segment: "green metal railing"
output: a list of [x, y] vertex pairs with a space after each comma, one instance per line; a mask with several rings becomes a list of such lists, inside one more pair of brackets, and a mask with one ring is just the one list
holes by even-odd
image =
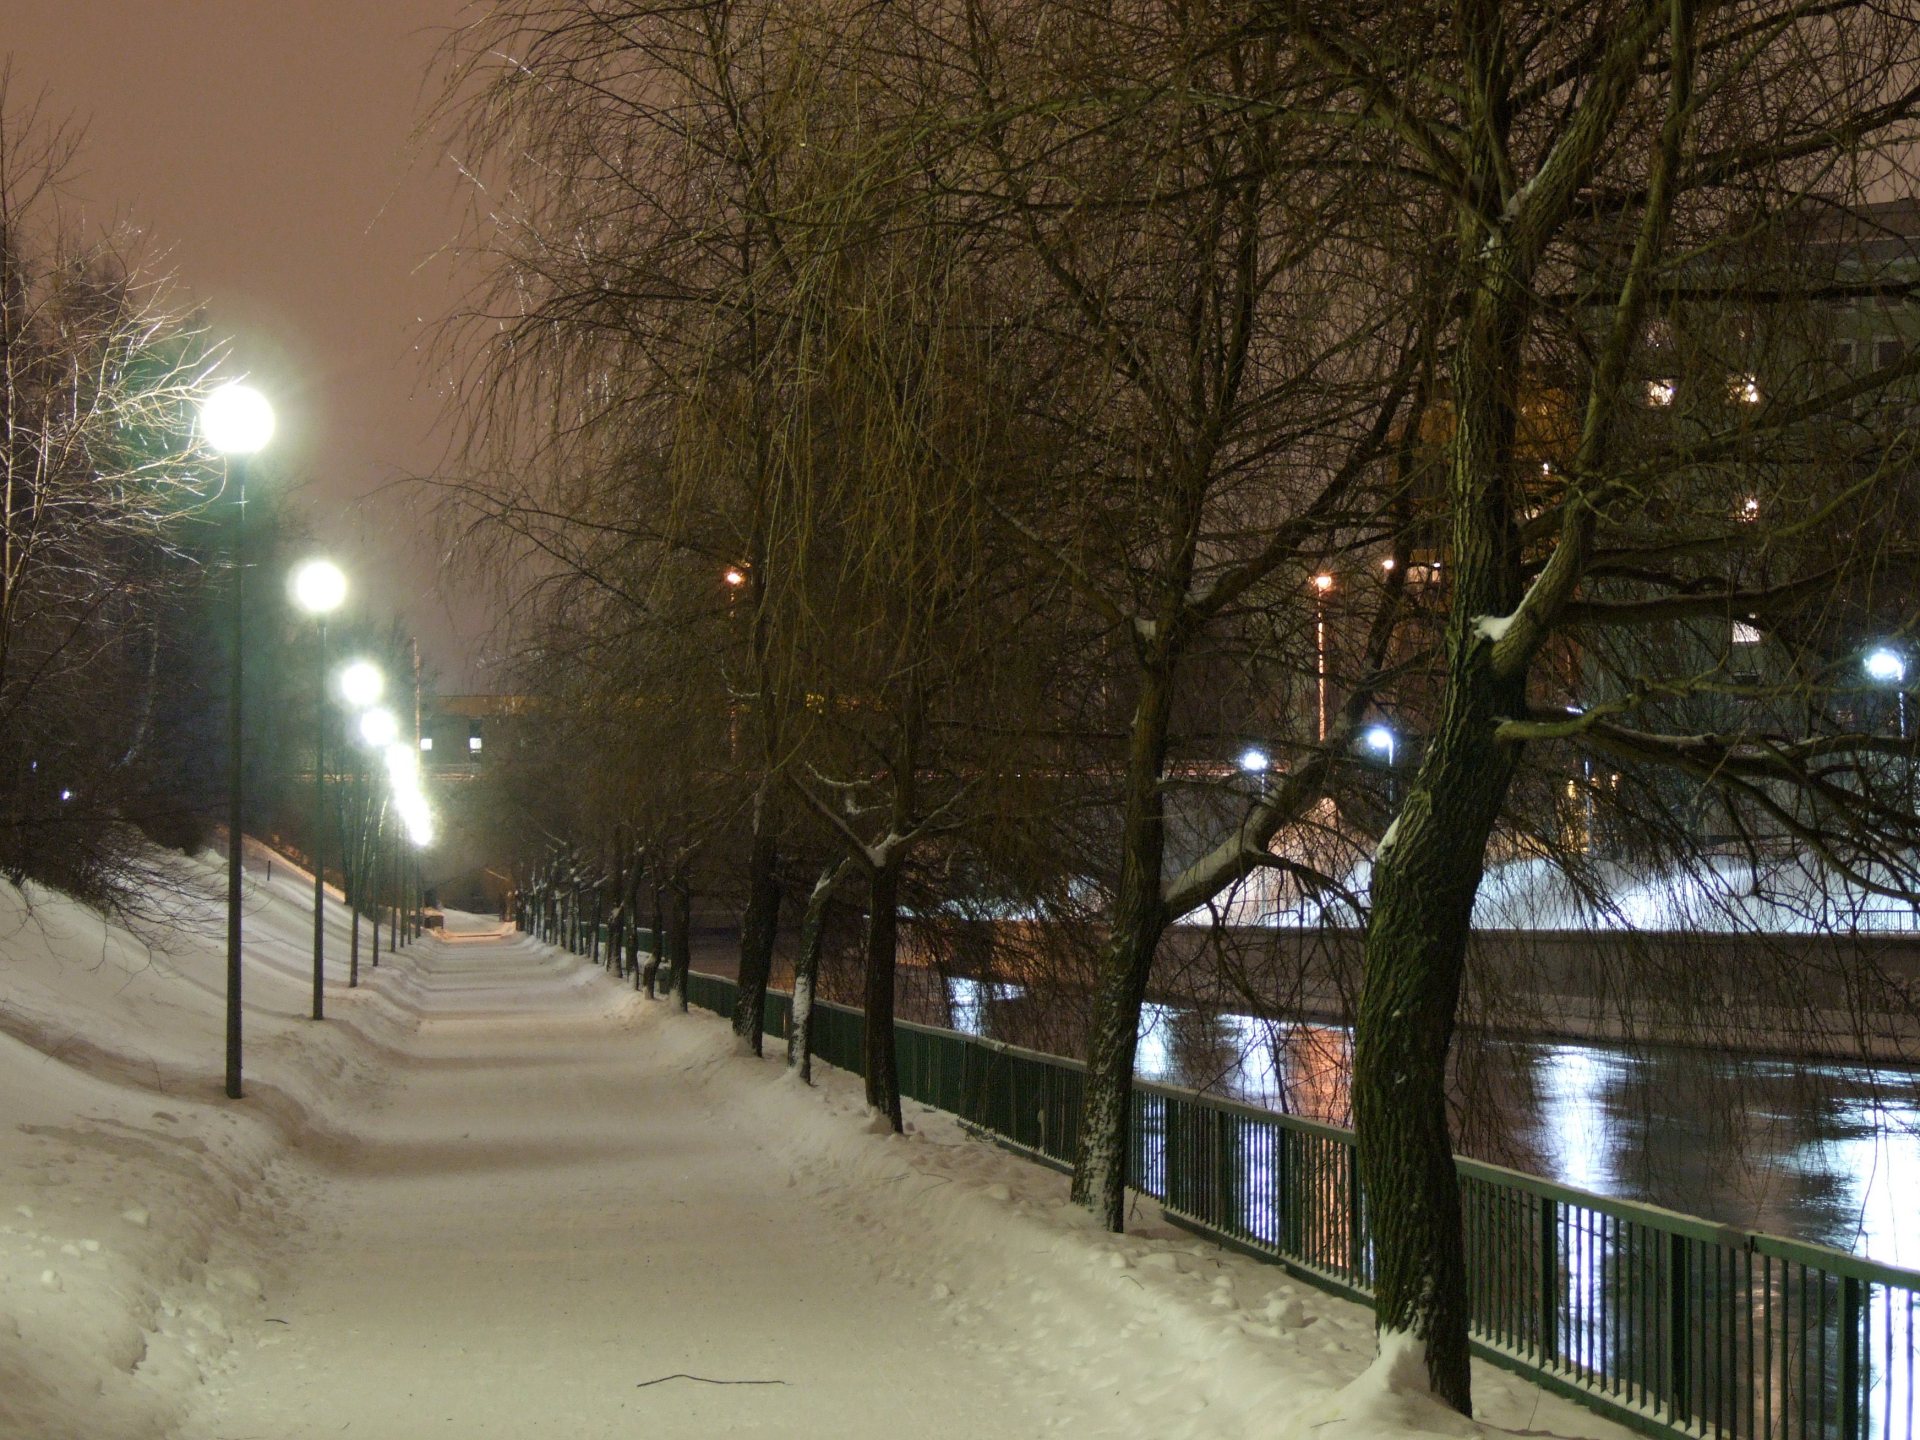
[[[1913, 1440], [1920, 1355], [1920, 1273], [1865, 1260], [1828, 1247], [1735, 1229], [1648, 1205], [1608, 1199], [1500, 1167], [1458, 1159], [1476, 1353], [1650, 1434], [1761, 1440]], [[1135, 1081], [1129, 1182], [1186, 1227], [1273, 1262], [1317, 1285], [1365, 1302], [1371, 1294], [1372, 1258], [1352, 1132], [1176, 1088]], [[1077, 1145], [1084, 1067], [1076, 1061], [910, 1022], [895, 1023], [902, 1095], [955, 1115], [1000, 1143], [1055, 1168], [1069, 1168]], [[858, 1010], [823, 1002], [815, 1009], [813, 1050], [825, 1063], [860, 1074], [862, 1016]], [[687, 981], [689, 1004], [731, 1016], [736, 985], [723, 978], [692, 972]], [[790, 1027], [791, 997], [769, 991], [763, 1027], [782, 1038]]]

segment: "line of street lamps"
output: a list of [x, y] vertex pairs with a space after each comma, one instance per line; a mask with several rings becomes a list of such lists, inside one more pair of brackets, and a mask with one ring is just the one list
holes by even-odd
[[[225, 1094], [236, 1099], [243, 1097], [242, 1055], [243, 680], [246, 550], [245, 486], [250, 458], [269, 444], [276, 426], [271, 405], [258, 390], [234, 382], [211, 391], [200, 404], [199, 431], [202, 442], [222, 459], [234, 504], [229, 540], [232, 662], [228, 711], [228, 820], [226, 1046]], [[317, 647], [312, 859], [314, 898], [312, 1019], [324, 1019], [324, 901], [325, 897], [327, 618], [343, 604], [349, 587], [345, 574], [330, 561], [315, 558], [300, 565], [288, 577], [294, 604], [317, 622]], [[399, 724], [390, 711], [377, 708], [385, 679], [371, 662], [357, 659], [333, 677], [342, 701], [358, 715], [355, 728], [363, 743], [383, 753], [391, 801], [416, 849], [432, 843], [432, 816], [420, 789], [418, 754], [398, 742]]]

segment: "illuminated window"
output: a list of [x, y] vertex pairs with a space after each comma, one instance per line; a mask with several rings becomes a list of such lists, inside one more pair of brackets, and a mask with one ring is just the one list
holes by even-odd
[[1654, 408], [1666, 408], [1673, 404], [1676, 394], [1676, 387], [1674, 381], [1667, 379], [1654, 379], [1646, 382], [1645, 391], [1646, 404]]
[[1756, 520], [1760, 510], [1760, 503], [1757, 498], [1749, 496], [1745, 499], [1736, 514], [1737, 519], [1749, 522]]
[[1759, 404], [1763, 397], [1761, 389], [1755, 376], [1751, 374], [1729, 376], [1728, 387], [1729, 399], [1735, 403], [1751, 405]]
[[1737, 645], [1750, 645], [1759, 643], [1762, 638], [1761, 632], [1754, 625], [1740, 621], [1733, 621], [1731, 628], [1731, 641]]
[[432, 752], [434, 742], [432, 737], [428, 735], [424, 735], [420, 737], [419, 746], [422, 752]]
[[482, 747], [482, 737], [475, 735], [469, 738], [468, 745], [470, 753], [477, 753], [481, 751]]

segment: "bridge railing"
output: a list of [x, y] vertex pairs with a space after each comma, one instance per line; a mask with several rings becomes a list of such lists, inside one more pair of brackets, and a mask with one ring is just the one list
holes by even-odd
[[[1823, 1246], [1729, 1227], [1657, 1207], [1594, 1195], [1516, 1171], [1458, 1158], [1475, 1352], [1648, 1434], [1745, 1440], [1913, 1440], [1920, 1352], [1920, 1274]], [[1323, 1288], [1366, 1302], [1372, 1293], [1372, 1251], [1352, 1132], [1173, 1087], [1135, 1081], [1129, 1184], [1157, 1200], [1176, 1223], [1273, 1262]], [[896, 1022], [902, 1095], [955, 1115], [1010, 1148], [1059, 1169], [1070, 1166], [1077, 1143], [1084, 1067], [1077, 1061], [910, 1022]], [[814, 1012], [814, 1053], [830, 1065], [861, 1073], [860, 1011], [822, 1002]], [[730, 1016], [736, 987], [729, 979], [690, 974], [688, 1002]], [[766, 1032], [784, 1038], [790, 1025], [791, 997], [769, 991], [764, 1019]]]

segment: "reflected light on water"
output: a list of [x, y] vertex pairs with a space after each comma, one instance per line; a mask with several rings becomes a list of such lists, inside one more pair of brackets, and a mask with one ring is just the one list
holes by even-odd
[[1841, 1191], [1840, 1204], [1857, 1219], [1858, 1239], [1849, 1246], [1841, 1236], [1830, 1242], [1896, 1265], [1920, 1265], [1920, 1209], [1915, 1202], [1920, 1190], [1920, 1107], [1869, 1095], [1840, 1106], [1837, 1117], [1845, 1132], [1817, 1142], [1801, 1163], [1810, 1171], [1832, 1175]]
[[950, 976], [944, 980], [951, 1028], [960, 1033], [977, 1037], [991, 1036], [992, 1029], [987, 1015], [991, 1003], [1017, 1000], [1025, 994], [1023, 986], [1007, 982], [988, 982], [960, 976]]
[[1585, 1047], [1559, 1046], [1544, 1050], [1535, 1076], [1539, 1108], [1536, 1132], [1538, 1150], [1552, 1177], [1573, 1187], [1603, 1194], [1620, 1194], [1622, 1189], [1613, 1158], [1605, 1096], [1616, 1079], [1617, 1063]]
[[1135, 1062], [1135, 1072], [1140, 1078], [1159, 1083], [1178, 1083], [1173, 1064], [1172, 1032], [1177, 1012], [1173, 1007], [1149, 1003], [1142, 1007], [1139, 1036]]

